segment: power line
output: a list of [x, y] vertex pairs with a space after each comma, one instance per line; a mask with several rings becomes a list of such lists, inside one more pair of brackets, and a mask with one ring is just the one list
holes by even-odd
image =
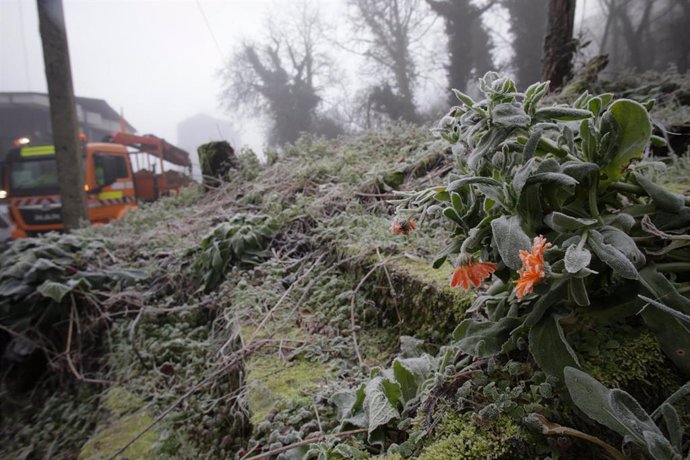
[[224, 59], [224, 55], [222, 51], [218, 41], [213, 31], [206, 15], [200, 2], [200, 0], [196, 0], [197, 6], [204, 20], [207, 29], [213, 41], [221, 59], [221, 63]]

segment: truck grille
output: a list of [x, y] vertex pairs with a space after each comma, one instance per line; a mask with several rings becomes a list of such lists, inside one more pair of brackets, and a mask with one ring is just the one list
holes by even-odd
[[56, 206], [45, 209], [43, 208], [32, 207], [20, 208], [19, 210], [23, 220], [28, 225], [47, 225], [62, 224], [61, 206]]

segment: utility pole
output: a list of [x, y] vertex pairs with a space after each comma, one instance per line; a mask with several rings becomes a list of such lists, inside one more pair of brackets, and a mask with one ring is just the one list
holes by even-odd
[[77, 118], [62, 0], [37, 0], [38, 11], [45, 68], [50, 104], [50, 109], [59, 188], [62, 204], [62, 215], [65, 231], [76, 229], [88, 221], [84, 188], [84, 169], [79, 139], [78, 122]]

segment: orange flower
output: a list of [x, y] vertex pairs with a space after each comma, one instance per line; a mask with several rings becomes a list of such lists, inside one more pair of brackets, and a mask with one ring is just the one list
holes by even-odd
[[547, 243], [544, 237], [540, 235], [534, 238], [532, 248], [528, 251], [520, 250], [520, 258], [523, 265], [522, 269], [518, 270], [520, 277], [517, 281], [517, 294], [518, 300], [522, 300], [524, 296], [532, 292], [535, 284], [539, 282], [545, 277], [543, 252], [548, 248], [551, 247], [551, 243]]
[[396, 218], [391, 225], [391, 229], [392, 233], [397, 234], [409, 235], [412, 230], [416, 229], [416, 225], [415, 221], [411, 218]]
[[462, 254], [458, 259], [458, 263], [450, 281], [450, 285], [452, 288], [460, 286], [467, 290], [470, 286], [479, 287], [483, 280], [489, 277], [496, 270], [496, 264], [489, 262], [481, 262], [475, 261], [473, 257]]

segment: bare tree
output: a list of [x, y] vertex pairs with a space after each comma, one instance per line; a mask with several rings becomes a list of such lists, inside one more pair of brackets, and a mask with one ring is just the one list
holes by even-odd
[[[449, 62], [447, 66], [448, 77], [450, 88], [465, 90], [469, 80], [481, 76], [495, 67], [491, 57], [491, 47], [489, 34], [482, 23], [482, 15], [495, 4], [497, 0], [490, 0], [479, 6], [470, 0], [426, 0], [433, 10], [444, 19], [446, 33], [448, 37], [448, 46]], [[451, 105], [458, 102], [450, 93]]]
[[414, 100], [414, 92], [419, 76], [412, 49], [420, 42], [429, 30], [433, 22], [426, 13], [424, 3], [420, 0], [349, 0], [354, 13], [350, 18], [358, 52], [364, 56], [373, 66], [375, 74], [383, 74], [384, 78], [371, 87], [367, 102], [368, 106], [387, 115], [393, 119], [401, 119], [409, 121], [417, 121], [417, 115]]
[[341, 132], [336, 123], [320, 115], [318, 110], [322, 100], [321, 91], [331, 76], [332, 60], [321, 49], [321, 26], [318, 12], [302, 4], [295, 14], [280, 23], [269, 21], [267, 38], [262, 42], [245, 42], [232, 56], [223, 72], [224, 88], [222, 96], [226, 108], [233, 111], [243, 108], [267, 115], [270, 119], [269, 142], [274, 145], [295, 141], [303, 131], [333, 136]]
[[[633, 69], [641, 71], [652, 69], [665, 69], [669, 63], [675, 63], [681, 72], [688, 70], [688, 62], [690, 58], [690, 47], [686, 46], [690, 38], [690, 0], [664, 0], [660, 1], [644, 0], [600, 0], [599, 3], [605, 17], [599, 52], [609, 54], [612, 67]], [[602, 21], [601, 17], [594, 20]]]
[[550, 80], [551, 84], [550, 89], [555, 90], [562, 87], [572, 73], [572, 60], [576, 47], [576, 42], [573, 37], [574, 17], [576, 0], [549, 0], [548, 9], [547, 35], [544, 41], [544, 48], [542, 66], [542, 80]]
[[77, 112], [75, 103], [63, 9], [61, 0], [38, 0], [37, 2], [47, 84], [49, 93], [51, 118], [59, 187], [62, 204], [61, 210], [64, 227], [67, 231], [78, 228], [82, 223], [88, 221], [84, 188], [84, 172], [82, 156], [79, 144]]

